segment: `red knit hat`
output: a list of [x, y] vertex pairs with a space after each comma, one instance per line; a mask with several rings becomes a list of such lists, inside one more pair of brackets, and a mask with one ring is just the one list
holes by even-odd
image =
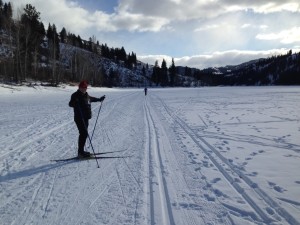
[[84, 80], [79, 83], [79, 88], [87, 88], [88, 86], [88, 85], [87, 81]]

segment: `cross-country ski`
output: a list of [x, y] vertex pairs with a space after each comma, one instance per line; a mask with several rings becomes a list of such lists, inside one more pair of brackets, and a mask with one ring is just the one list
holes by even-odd
[[100, 156], [93, 155], [86, 157], [82, 157], [82, 158], [77, 156], [75, 157], [68, 158], [62, 159], [55, 159], [49, 161], [59, 162], [63, 162], [76, 160], [80, 161], [84, 160], [101, 159], [117, 159], [130, 157], [132, 156]]

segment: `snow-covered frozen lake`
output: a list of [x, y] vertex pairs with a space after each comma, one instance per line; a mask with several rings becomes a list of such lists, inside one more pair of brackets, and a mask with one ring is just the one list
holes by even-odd
[[[300, 224], [300, 87], [224, 87], [157, 89], [149, 89], [146, 98], [142, 89], [122, 89], [88, 88], [89, 95], [99, 97], [106, 94], [92, 141], [95, 151], [104, 153], [98, 161], [101, 168], [97, 168], [95, 159], [91, 160], [56, 162], [50, 160], [76, 157], [78, 132], [73, 119], [73, 110], [68, 105], [70, 95], [78, 88], [12, 87], [1, 85], [0, 93], [0, 224], [7, 225], [37, 224], [62, 224], [67, 225], [86, 224], [171, 225], [226, 224]], [[90, 121], [89, 132], [93, 129], [100, 105], [100, 103], [93, 103], [93, 117]], [[86, 149], [92, 151], [88, 143]]]

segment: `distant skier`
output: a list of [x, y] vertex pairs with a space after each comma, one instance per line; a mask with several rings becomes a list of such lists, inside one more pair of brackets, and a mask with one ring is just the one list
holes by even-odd
[[89, 118], [90, 120], [92, 116], [91, 109], [91, 102], [101, 102], [105, 99], [105, 95], [99, 98], [94, 97], [90, 96], [87, 92], [88, 83], [85, 81], [81, 81], [79, 84], [79, 89], [71, 95], [71, 99], [69, 103], [69, 106], [74, 108], [74, 120], [76, 124], [79, 131], [78, 146], [78, 156], [81, 157], [88, 157], [90, 156], [90, 152], [84, 151], [84, 147], [88, 136], [88, 132]]
[[147, 95], [147, 87], [144, 88], [145, 96]]

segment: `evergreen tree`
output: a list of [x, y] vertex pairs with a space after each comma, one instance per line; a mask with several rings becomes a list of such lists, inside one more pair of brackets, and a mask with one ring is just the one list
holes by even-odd
[[164, 58], [161, 65], [160, 75], [159, 73], [160, 77], [161, 85], [163, 86], [167, 86], [168, 84], [168, 73], [167, 64]]
[[7, 19], [11, 19], [13, 14], [12, 15], [12, 10], [11, 3], [9, 2], [7, 3], [5, 3], [3, 8], [3, 12], [5, 16]]
[[160, 73], [160, 69], [158, 65], [158, 61], [156, 59], [155, 64], [153, 68], [152, 77], [151, 76], [152, 81], [157, 85], [155, 86], [158, 86], [160, 82], [160, 78], [159, 73]]
[[3, 6], [3, 2], [4, 1], [0, 0], [0, 28], [1, 30], [4, 26], [4, 19]]
[[106, 42], [104, 46], [102, 43], [101, 48], [101, 56], [108, 58], [109, 56], [109, 47], [108, 49]]
[[81, 38], [79, 34], [77, 37], [77, 39], [78, 47], [81, 48], [83, 47], [83, 43]]
[[11, 4], [10, 2], [6, 3], [4, 3], [4, 5], [2, 0], [0, 0], [0, 29], [8, 29], [6, 28], [7, 24], [10, 24], [12, 20], [12, 9]]
[[70, 44], [74, 46], [76, 46], [76, 44], [77, 40], [75, 39], [77, 39], [75, 35], [71, 33], [68, 35], [68, 39], [70, 40]]
[[47, 31], [46, 35], [48, 39], [48, 40], [52, 39], [53, 35], [53, 30], [51, 25], [49, 22]]
[[40, 13], [35, 9], [36, 8], [28, 3], [24, 9], [24, 14], [21, 15], [20, 28], [20, 33], [18, 43], [20, 43], [20, 48], [16, 50], [16, 54], [20, 55], [19, 68], [23, 79], [26, 79], [30, 72], [29, 72], [31, 68], [34, 56], [37, 52], [38, 47], [41, 43], [44, 35], [42, 29], [41, 30]]
[[191, 77], [192, 76], [192, 72], [191, 68], [190, 68], [186, 66], [185, 69], [185, 76]]
[[87, 50], [91, 52], [93, 52], [93, 41], [91, 37], [90, 36], [88, 43]]
[[132, 54], [129, 53], [125, 62], [126, 67], [130, 69], [132, 69], [134, 65], [135, 66], [137, 62], [136, 56], [134, 52], [130, 53]]
[[57, 32], [57, 30], [55, 24], [52, 25], [52, 27], [50, 23], [48, 26], [47, 34], [48, 42], [49, 55], [51, 60], [52, 66], [52, 84], [53, 84], [57, 85], [59, 82], [59, 78], [57, 70], [56, 61], [59, 60], [60, 51], [59, 46], [59, 38]]
[[53, 24], [53, 36], [54, 34], [53, 39], [55, 51], [55, 59], [59, 59], [60, 51], [59, 44], [60, 40], [59, 42], [59, 36], [57, 32], [57, 30], [55, 24]]
[[55, 24], [54, 23], [51, 27], [50, 23], [48, 26], [47, 35], [48, 41], [48, 45], [51, 57], [52, 58], [56, 60], [59, 59], [59, 55], [60, 51], [59, 46], [59, 37], [56, 28]]
[[61, 43], [67, 43], [67, 33], [65, 28], [63, 27], [60, 33], [60, 39]]
[[169, 69], [170, 77], [170, 85], [173, 86], [174, 86], [175, 83], [176, 69], [174, 61], [174, 58], [172, 58], [172, 64]]
[[126, 61], [127, 57], [126, 51], [125, 50], [123, 46], [122, 47], [119, 52], [118, 57], [119, 60]]

